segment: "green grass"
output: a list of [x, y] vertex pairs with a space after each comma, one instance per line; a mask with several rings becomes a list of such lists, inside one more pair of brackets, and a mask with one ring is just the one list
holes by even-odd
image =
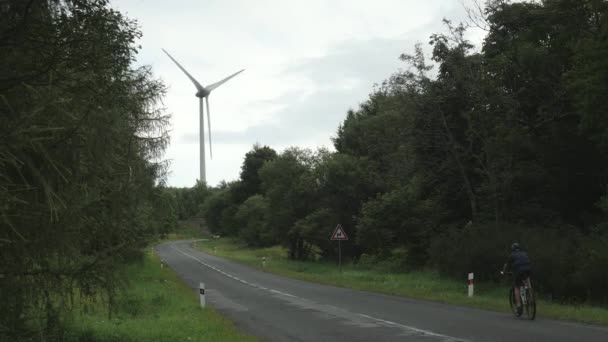
[[130, 284], [125, 291], [120, 294], [116, 302], [116, 310], [110, 318], [104, 307], [100, 304], [93, 310], [79, 310], [74, 314], [68, 330], [67, 341], [233, 341], [256, 341], [256, 339], [239, 332], [231, 322], [210, 308], [200, 308], [196, 294], [178, 279], [176, 275], [168, 268], [161, 269], [159, 260], [150, 247], [142, 264], [128, 266]]
[[[460, 282], [442, 277], [433, 272], [394, 273], [362, 268], [352, 264], [343, 265], [342, 273], [339, 272], [337, 265], [319, 262], [301, 262], [288, 260], [286, 250], [280, 247], [254, 249], [245, 247], [237, 241], [232, 239], [223, 238], [221, 239], [198, 242], [194, 245], [200, 249], [265, 271], [290, 277], [325, 284], [389, 294], [461, 305], [502, 312], [509, 312], [507, 296], [508, 285], [500, 285], [493, 283], [475, 283], [475, 296], [471, 298], [467, 297], [467, 286], [466, 279]], [[564, 305], [541, 300], [538, 303], [538, 314], [543, 317], [604, 325], [608, 325], [608, 309], [584, 305], [578, 306]], [[262, 257], [266, 257], [265, 267], [262, 266]]]

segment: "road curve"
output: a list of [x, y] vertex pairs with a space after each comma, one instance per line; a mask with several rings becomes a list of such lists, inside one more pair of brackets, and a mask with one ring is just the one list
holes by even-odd
[[463, 341], [536, 341], [565, 342], [575, 341], [598, 342], [608, 342], [608, 328], [544, 319], [540, 307], [540, 317], [535, 321], [517, 319], [508, 314], [372, 293], [323, 285], [279, 276], [256, 270], [240, 264], [204, 253], [192, 248], [191, 240], [164, 243], [156, 247], [156, 251], [166, 264], [171, 267], [186, 284], [197, 292], [199, 282], [205, 282], [207, 303], [234, 321], [239, 328], [265, 340], [274, 341], [404, 341], [450, 342]]

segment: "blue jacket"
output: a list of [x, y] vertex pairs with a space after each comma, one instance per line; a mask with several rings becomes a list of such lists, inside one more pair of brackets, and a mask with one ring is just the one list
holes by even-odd
[[514, 272], [518, 273], [526, 271], [531, 271], [531, 265], [530, 260], [526, 252], [522, 250], [513, 251], [509, 257], [508, 264]]

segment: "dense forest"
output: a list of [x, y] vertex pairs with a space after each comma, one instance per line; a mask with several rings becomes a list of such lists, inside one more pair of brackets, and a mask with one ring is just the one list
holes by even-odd
[[497, 281], [512, 242], [519, 242], [528, 250], [534, 265], [534, 279], [543, 296], [562, 301], [608, 305], [608, 107], [605, 97], [608, 92], [608, 2], [603, 0], [554, 0], [519, 2], [488, 0], [483, 13], [473, 17], [473, 23], [487, 31], [482, 46], [477, 48], [464, 38], [469, 24], [457, 25], [445, 20], [446, 31], [430, 37], [430, 50], [420, 43], [413, 53], [400, 56], [405, 66], [375, 88], [358, 109], [349, 111], [333, 139], [335, 151], [289, 148], [282, 152], [257, 144], [245, 155], [239, 180], [210, 189], [201, 183], [191, 189], [170, 189], [178, 217], [202, 216], [215, 234], [238, 237], [251, 246], [285, 245], [291, 258], [301, 260], [336, 260], [337, 246], [328, 239], [338, 222], [352, 239], [342, 247], [353, 262], [388, 263], [394, 271], [435, 270], [446, 276], [462, 278], [474, 271], [477, 279]]
[[150, 68], [131, 68], [138, 49], [135, 43], [140, 35], [136, 23], [110, 8], [105, 0], [79, 1], [30, 1], [12, 0], [0, 2], [0, 179], [0, 340], [61, 340], [62, 321], [77, 298], [111, 303], [124, 278], [120, 271], [123, 263], [140, 259], [146, 242], [176, 225], [168, 221], [163, 200], [167, 197], [158, 185], [166, 171], [166, 164], [158, 159], [168, 141], [166, 130], [168, 119], [158, 102], [164, 94], [165, 86], [153, 77]]

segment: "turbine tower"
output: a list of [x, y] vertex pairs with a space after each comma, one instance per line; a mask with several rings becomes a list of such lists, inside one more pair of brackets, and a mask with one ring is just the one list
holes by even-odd
[[162, 49], [165, 54], [180, 68], [193, 83], [197, 90], [195, 96], [199, 98], [199, 126], [200, 132], [199, 136], [200, 140], [200, 181], [207, 183], [206, 182], [205, 153], [204, 124], [203, 98], [205, 100], [207, 109], [207, 118], [209, 134], [209, 139], [210, 157], [212, 160], [211, 130], [209, 102], [209, 96], [212, 91], [246, 69], [243, 69], [217, 82], [204, 87], [175, 60], [166, 50]]

